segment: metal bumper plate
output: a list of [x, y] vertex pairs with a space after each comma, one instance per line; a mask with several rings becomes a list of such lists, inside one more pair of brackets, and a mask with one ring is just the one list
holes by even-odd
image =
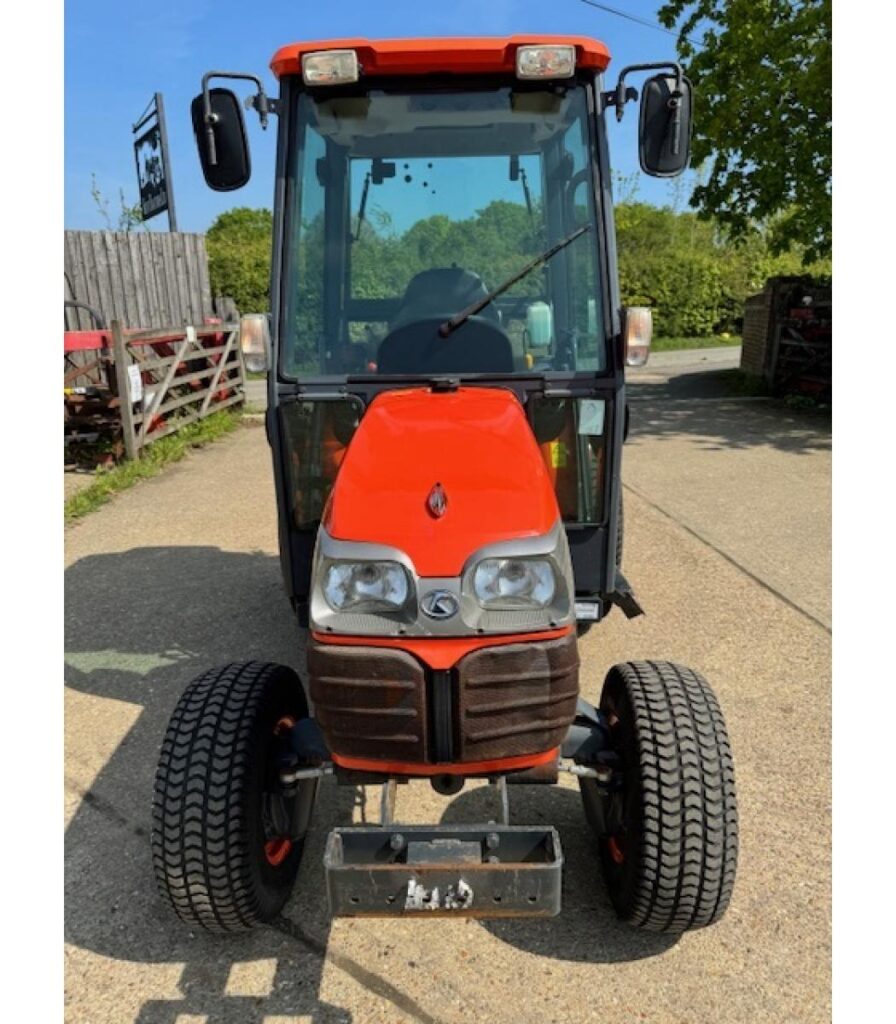
[[329, 833], [324, 858], [330, 912], [334, 916], [389, 916], [542, 917], [558, 915], [561, 905], [562, 850], [557, 829], [499, 825], [407, 826], [338, 827]]

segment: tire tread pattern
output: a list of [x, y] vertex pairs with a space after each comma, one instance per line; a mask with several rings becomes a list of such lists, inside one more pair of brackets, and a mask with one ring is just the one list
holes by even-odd
[[665, 661], [628, 662], [613, 669], [624, 688], [632, 711], [638, 749], [642, 806], [640, 867], [632, 901], [622, 916], [645, 930], [677, 933], [715, 923], [726, 910], [733, 892], [738, 848], [738, 831], [733, 761], [723, 716], [717, 700], [705, 679], [693, 670]]
[[251, 870], [251, 830], [247, 792], [253, 771], [255, 721], [271, 681], [285, 669], [268, 663], [248, 662], [210, 670], [189, 684], [175, 707], [162, 744], [155, 781], [152, 814], [152, 854], [155, 875], [161, 895], [183, 922], [216, 932], [246, 931], [263, 918]]

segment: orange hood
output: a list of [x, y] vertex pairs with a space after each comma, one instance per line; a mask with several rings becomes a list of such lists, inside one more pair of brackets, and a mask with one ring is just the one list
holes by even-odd
[[[485, 545], [506, 540], [539, 536], [549, 532], [560, 517], [555, 495], [539, 449], [520, 403], [508, 389], [462, 388], [450, 393], [418, 389], [387, 392], [374, 399], [360, 424], [345, 455], [324, 516], [324, 526], [335, 539], [389, 545], [407, 553], [421, 576], [458, 576], [470, 555]], [[443, 516], [433, 515], [427, 501], [435, 484], [441, 484], [448, 502]]]

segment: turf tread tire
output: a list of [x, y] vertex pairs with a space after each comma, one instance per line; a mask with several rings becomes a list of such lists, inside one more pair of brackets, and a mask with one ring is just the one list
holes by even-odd
[[307, 705], [300, 681], [294, 670], [267, 662], [237, 663], [207, 671], [189, 684], [174, 709], [161, 747], [154, 788], [151, 841], [154, 870], [161, 897], [184, 922], [215, 932], [243, 931], [275, 917], [289, 897], [301, 857], [301, 843], [295, 843], [287, 859], [275, 869], [264, 861], [259, 820], [260, 783], [263, 773], [264, 744], [277, 720], [286, 713], [298, 718], [307, 716]]
[[732, 897], [738, 853], [738, 829], [733, 762], [727, 732], [718, 701], [703, 676], [690, 669], [667, 662], [645, 661], [616, 665], [608, 674], [601, 699], [602, 710], [619, 718], [620, 748], [626, 767], [625, 817], [634, 828], [635, 842], [623, 866], [614, 863], [606, 843], [602, 843], [602, 863], [613, 903], [620, 918], [648, 931], [678, 933], [712, 924], [724, 914]]

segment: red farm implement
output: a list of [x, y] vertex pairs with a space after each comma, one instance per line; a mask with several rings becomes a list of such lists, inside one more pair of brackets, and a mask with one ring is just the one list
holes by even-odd
[[107, 329], [96, 315], [97, 325], [94, 329], [64, 332], [64, 383], [65, 439], [67, 458], [96, 463], [112, 462], [124, 457], [135, 458], [144, 446], [214, 412], [244, 401], [244, 370], [239, 348], [239, 324], [223, 323], [145, 331], [124, 329], [117, 320]]

